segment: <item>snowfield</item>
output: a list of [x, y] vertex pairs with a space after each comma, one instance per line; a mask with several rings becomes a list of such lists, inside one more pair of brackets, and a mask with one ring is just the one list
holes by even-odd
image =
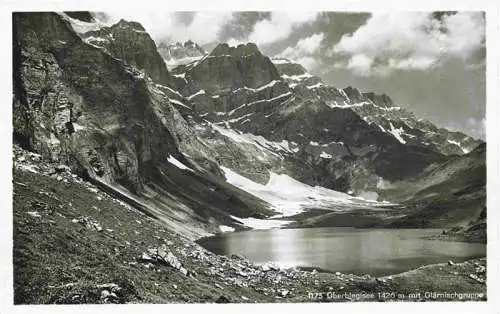
[[195, 56], [193, 57], [187, 57], [176, 59], [164, 59], [164, 61], [169, 71], [181, 65], [186, 65], [200, 60], [206, 56]]
[[398, 128], [395, 128], [392, 123], [391, 121], [390, 124], [391, 130], [389, 131], [397, 140], [403, 144], [406, 144], [406, 141], [403, 139], [402, 134], [404, 133], [404, 129], [402, 127]]
[[[272, 209], [281, 214], [281, 217], [291, 216], [302, 212], [309, 208], [319, 208], [328, 209], [336, 205], [344, 205], [366, 202], [343, 193], [317, 186], [314, 187], [300, 182], [284, 174], [278, 174], [271, 172], [269, 182], [265, 185], [257, 183], [241, 175], [226, 167], [221, 167], [225, 174], [227, 182], [265, 201], [271, 205]], [[252, 218], [247, 218], [246, 224], [254, 222]], [[277, 223], [283, 221], [274, 221], [271, 223]]]
[[260, 150], [264, 157], [268, 153], [280, 158], [283, 158], [276, 152], [285, 153], [291, 153], [296, 152], [295, 147], [292, 148], [289, 142], [285, 140], [278, 142], [269, 141], [262, 136], [258, 136], [250, 133], [242, 133], [234, 130], [230, 128], [226, 128], [220, 127], [212, 123], [209, 123], [210, 127], [222, 135], [229, 138], [233, 141], [237, 143], [248, 144], [254, 146]]
[[69, 22], [74, 31], [78, 34], [83, 34], [90, 31], [96, 31], [104, 27], [109, 27], [118, 21], [112, 21], [112, 20], [105, 22], [94, 17], [94, 21], [92, 22], [85, 22], [71, 17], [65, 13], [61, 12], [57, 13], [65, 20]]

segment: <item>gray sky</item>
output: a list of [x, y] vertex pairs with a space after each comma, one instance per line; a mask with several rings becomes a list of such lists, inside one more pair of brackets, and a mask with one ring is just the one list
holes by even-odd
[[391, 96], [395, 102], [411, 110], [418, 116], [429, 119], [439, 126], [461, 131], [474, 137], [485, 139], [485, 16], [479, 12], [451, 12], [441, 13], [419, 12], [370, 13], [296, 12], [140, 12], [124, 14], [112, 13], [112, 18], [122, 17], [142, 23], [157, 42], [185, 41], [190, 39], [210, 49], [220, 42], [238, 43], [251, 41], [256, 43], [265, 54], [290, 58], [304, 65], [310, 72], [323, 78], [326, 83], [338, 87], [354, 86], [363, 91], [373, 91]]

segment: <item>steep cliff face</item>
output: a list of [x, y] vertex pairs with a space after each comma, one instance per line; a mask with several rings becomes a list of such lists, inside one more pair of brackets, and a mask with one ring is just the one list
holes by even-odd
[[20, 127], [15, 127], [15, 131], [31, 139], [34, 147], [51, 154], [51, 158], [76, 163], [80, 163], [94, 174], [119, 180], [127, 178], [129, 187], [136, 189], [142, 184], [138, 174], [142, 166], [159, 161], [166, 161], [165, 153], [180, 156], [171, 132], [162, 125], [152, 108], [146, 82], [138, 77], [136, 73], [123, 67], [122, 62], [85, 43], [73, 32], [67, 23], [56, 14], [20, 15], [14, 17], [15, 36], [17, 43], [15, 54], [20, 56], [19, 65], [19, 89], [25, 89], [24, 95], [19, 95], [17, 107], [31, 117], [19, 123]]
[[[226, 184], [216, 163], [210, 156], [210, 148], [200, 141], [172, 103], [183, 107], [182, 101], [168, 98], [166, 91], [178, 93], [167, 86], [155, 84], [149, 77], [126, 62], [115, 57], [108, 51], [85, 42], [74, 32], [69, 22], [56, 13], [15, 13], [13, 22], [14, 88], [14, 134], [15, 140], [53, 160], [70, 165], [75, 171], [96, 180], [133, 193], [170, 221], [175, 217], [178, 222], [197, 223], [214, 227], [214, 218], [230, 222], [229, 213], [245, 216], [266, 211], [261, 202]], [[156, 198], [149, 197], [150, 193], [162, 195]]]
[[187, 79], [189, 83], [189, 92], [193, 94], [201, 90], [211, 93], [245, 87], [254, 88], [258, 87], [279, 78], [279, 74], [272, 64], [269, 58], [261, 54], [256, 45], [254, 44], [239, 45], [238, 47], [231, 47], [227, 44], [220, 44], [207, 56], [199, 61], [188, 73]]
[[94, 31], [89, 31], [81, 34], [82, 39], [87, 43], [105, 50], [111, 55], [121, 60], [126, 64], [134, 67], [148, 74], [152, 79], [156, 83], [175, 88], [173, 79], [167, 69], [163, 59], [158, 52], [156, 44], [145, 30], [139, 23], [135, 22], [126, 21], [122, 19], [117, 23], [109, 27], [103, 27]]

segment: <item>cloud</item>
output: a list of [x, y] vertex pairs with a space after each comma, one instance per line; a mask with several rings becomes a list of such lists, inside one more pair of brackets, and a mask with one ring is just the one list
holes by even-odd
[[295, 28], [305, 23], [313, 22], [318, 17], [319, 13], [317, 12], [307, 12], [295, 11], [293, 12], [273, 12], [270, 18], [261, 20], [256, 23], [253, 28], [253, 32], [247, 37], [248, 41], [254, 42], [259, 45], [264, 45], [285, 39], [292, 33]]
[[486, 139], [486, 118], [484, 117], [480, 119], [469, 118], [466, 123], [466, 132], [474, 137], [482, 139]]
[[218, 34], [224, 26], [232, 21], [234, 12], [168, 12], [155, 11], [121, 12], [117, 11], [107, 14], [112, 21], [117, 21], [122, 18], [132, 21], [136, 21], [142, 24], [155, 41], [178, 41], [183, 42], [190, 39], [200, 44], [204, 44], [212, 42], [218, 39]]
[[301, 57], [294, 60], [295, 61], [303, 66], [305, 69], [310, 70], [315, 69], [319, 64], [317, 59], [312, 57], [306, 56], [302, 57]]
[[318, 66], [319, 54], [319, 50], [322, 42], [325, 36], [324, 33], [320, 33], [314, 34], [312, 36], [300, 39], [294, 47], [288, 47], [276, 56], [287, 58], [295, 61], [299, 63], [307, 69], [312, 70]]
[[233, 16], [232, 20], [225, 24], [221, 29], [218, 36], [220, 41], [227, 41], [231, 40], [236, 41], [239, 39], [246, 38], [253, 32], [255, 24], [262, 20], [269, 19], [271, 18], [271, 12], [261, 12], [263, 11], [255, 12], [250, 11], [248, 12], [233, 12]]
[[111, 22], [117, 22], [120, 18], [141, 23], [155, 41], [182, 42], [190, 39], [202, 45], [220, 41], [229, 42], [254, 42], [259, 45], [267, 45], [288, 38], [297, 27], [312, 22], [319, 16], [319, 12], [233, 12], [229, 11], [223, 12], [173, 12], [151, 11], [122, 11], [106, 12]]
[[387, 75], [396, 70], [426, 70], [440, 65], [449, 58], [459, 58], [465, 61], [476, 53], [478, 49], [484, 47], [485, 27], [484, 15], [480, 12], [462, 12], [437, 15], [426, 12], [400, 12], [396, 13], [374, 13], [371, 18], [351, 35], [344, 35], [329, 53], [343, 59], [335, 63], [335, 67], [349, 69], [355, 74], [360, 76], [379, 75]]
[[486, 140], [486, 119], [483, 115], [483, 117], [463, 117], [462, 119], [458, 119], [454, 121], [449, 121], [441, 123], [449, 130], [462, 132], [468, 135], [478, 139]]
[[323, 39], [324, 39], [324, 34], [322, 33], [318, 33], [320, 34], [315, 34], [309, 37], [300, 39], [296, 45], [296, 49], [302, 53], [311, 54], [317, 52]]

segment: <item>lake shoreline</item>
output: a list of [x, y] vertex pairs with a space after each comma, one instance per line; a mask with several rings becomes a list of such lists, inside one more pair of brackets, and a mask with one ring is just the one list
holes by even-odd
[[199, 239], [195, 242], [215, 254], [230, 256], [234, 254], [246, 256], [250, 260], [257, 264], [274, 263], [283, 267], [297, 267], [303, 270], [315, 270], [321, 272], [334, 272], [338, 271], [361, 275], [368, 274], [374, 276], [381, 276], [403, 272], [409, 269], [431, 264], [446, 262], [451, 259], [460, 262], [474, 258], [485, 257], [487, 248], [480, 242], [452, 241], [452, 238], [443, 238], [441, 229], [428, 228], [424, 229], [406, 228], [367, 228], [345, 227], [324, 227], [322, 228], [279, 228], [264, 230], [252, 230], [228, 232], [213, 236]]

